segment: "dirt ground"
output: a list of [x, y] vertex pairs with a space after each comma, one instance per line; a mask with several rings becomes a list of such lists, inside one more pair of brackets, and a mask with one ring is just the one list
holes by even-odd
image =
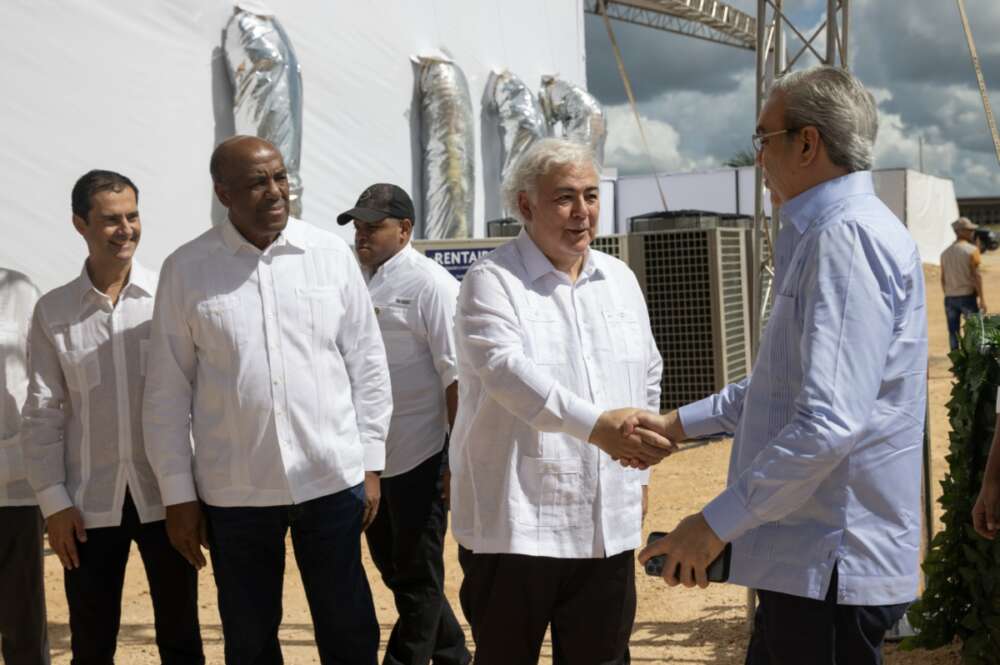
[[[716, 584], [705, 590], [670, 589], [658, 579], [638, 577], [638, 609], [632, 640], [632, 655], [635, 663], [669, 663], [697, 665], [736, 665], [742, 663], [748, 635], [746, 616], [746, 591], [740, 587]], [[669, 530], [684, 516], [699, 509], [724, 487], [730, 444], [729, 440], [685, 449], [658, 467], [652, 475], [650, 509], [645, 530]], [[926, 267], [930, 339], [930, 396], [934, 478], [940, 481], [946, 471], [947, 427], [946, 403], [951, 381], [947, 356], [947, 336], [937, 267]], [[117, 662], [126, 665], [145, 665], [159, 662], [155, 644], [150, 598], [141, 563], [134, 547], [127, 572]], [[286, 662], [295, 665], [318, 662], [307, 605], [289, 542], [284, 604], [284, 620], [280, 635]], [[53, 663], [62, 665], [70, 663], [70, 634], [60, 566], [54, 554], [46, 556], [46, 579]], [[208, 663], [223, 663], [223, 640], [211, 571], [207, 568], [200, 576], [200, 598], [202, 630]], [[940, 665], [958, 663], [956, 646], [932, 652], [898, 652], [890, 645], [886, 650], [888, 665]], [[395, 617], [394, 601], [365, 554], [382, 632], [383, 647]], [[988, 303], [1000, 308], [1000, 255], [990, 254], [983, 258]], [[456, 545], [449, 537], [447, 562], [447, 594], [464, 625], [456, 597], [461, 577], [456, 558]], [[550, 663], [550, 644], [543, 647], [542, 663]], [[940, 487], [934, 482], [935, 495]]]

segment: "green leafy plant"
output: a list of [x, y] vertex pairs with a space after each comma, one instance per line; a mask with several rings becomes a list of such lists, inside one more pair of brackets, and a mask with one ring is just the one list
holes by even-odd
[[941, 484], [943, 491], [939, 501], [943, 508], [942, 529], [933, 539], [923, 565], [927, 577], [923, 597], [910, 608], [908, 616], [918, 635], [905, 641], [902, 648], [935, 648], [950, 644], [957, 636], [962, 642], [962, 664], [974, 665], [1000, 662], [1000, 539], [990, 541], [978, 535], [971, 525], [971, 511], [978, 494], [995, 424], [995, 396], [1000, 377], [1000, 316], [969, 318], [959, 348], [950, 354], [956, 380], [948, 405], [951, 430], [949, 437], [948, 472]]

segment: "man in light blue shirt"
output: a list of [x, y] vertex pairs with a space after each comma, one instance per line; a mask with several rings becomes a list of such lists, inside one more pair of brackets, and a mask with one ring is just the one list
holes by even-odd
[[775, 245], [774, 304], [751, 377], [665, 416], [640, 416], [636, 422], [676, 440], [726, 433], [734, 434], [727, 488], [699, 512], [682, 520], [671, 534], [640, 553], [640, 561], [665, 553], [664, 576], [669, 585], [707, 586], [705, 569], [729, 541], [734, 545], [730, 581], [759, 590], [760, 603], [746, 662], [750, 665], [825, 663], [860, 665], [881, 663], [880, 646], [886, 631], [917, 595], [920, 539], [921, 452], [926, 396], [927, 334], [922, 266], [916, 245], [903, 225], [875, 196], [870, 168], [878, 120], [873, 99], [856, 78], [835, 67], [815, 67], [777, 79], [759, 118], [754, 143], [768, 186], [781, 202], [782, 227]]

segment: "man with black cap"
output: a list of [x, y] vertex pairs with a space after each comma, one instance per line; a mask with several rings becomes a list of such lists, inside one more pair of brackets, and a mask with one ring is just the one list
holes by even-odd
[[443, 542], [447, 524], [447, 507], [445, 501], [447, 460], [446, 437], [457, 410], [457, 367], [453, 326], [459, 283], [445, 269], [416, 251], [409, 243], [415, 215], [410, 197], [398, 186], [382, 183], [369, 186], [360, 196], [355, 207], [337, 217], [338, 224], [354, 223], [356, 251], [371, 295], [388, 358], [394, 408], [386, 443], [385, 469], [382, 474], [379, 509], [366, 534], [371, 555], [387, 586], [393, 591], [399, 616], [388, 641], [383, 663], [387, 665], [465, 664], [471, 661], [462, 630], [443, 592]]

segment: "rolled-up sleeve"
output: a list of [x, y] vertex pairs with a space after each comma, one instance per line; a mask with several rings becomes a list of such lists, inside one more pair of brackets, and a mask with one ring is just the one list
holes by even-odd
[[198, 498], [192, 469], [191, 418], [193, 387], [197, 365], [196, 349], [183, 307], [178, 268], [168, 259], [162, 268], [153, 315], [143, 403], [143, 426], [145, 450], [159, 485], [164, 506], [193, 501]]
[[28, 392], [22, 412], [21, 443], [24, 455], [27, 479], [36, 495], [41, 511], [46, 518], [74, 505], [66, 488], [65, 445], [65, 428], [69, 395], [56, 347], [45, 322], [42, 308], [36, 306], [28, 336]]
[[385, 442], [393, 409], [390, 379], [385, 350], [372, 302], [356, 261], [346, 261], [343, 289], [345, 319], [338, 331], [337, 344], [343, 358], [350, 383], [358, 431], [363, 450], [365, 471], [381, 471], [385, 465]]
[[789, 421], [727, 489], [704, 509], [705, 519], [720, 538], [729, 542], [761, 524], [781, 519], [805, 503], [854, 446], [875, 405], [894, 328], [894, 305], [876, 257], [855, 223], [835, 224], [820, 233], [812, 257], [806, 257], [805, 266], [795, 294], [782, 304], [784, 311], [771, 314], [801, 322], [802, 383]]
[[466, 356], [465, 361], [473, 367], [489, 395], [516, 417], [540, 431], [566, 433], [582, 441], [587, 441], [602, 411], [589, 401], [580, 397], [540, 370], [524, 352], [523, 333], [511, 300], [497, 277], [488, 269], [473, 269], [466, 276], [461, 286], [456, 328], [462, 341], [462, 351]]

